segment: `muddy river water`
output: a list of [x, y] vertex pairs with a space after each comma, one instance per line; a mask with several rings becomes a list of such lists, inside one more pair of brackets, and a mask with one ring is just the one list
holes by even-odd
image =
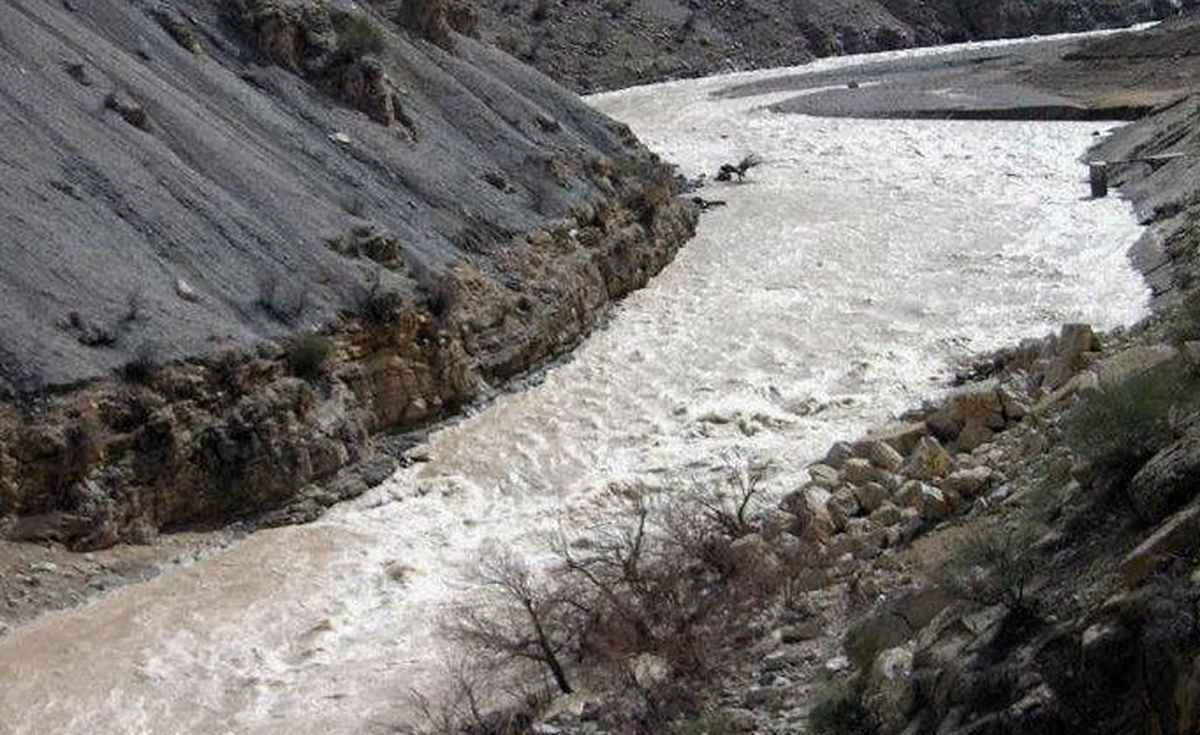
[[[697, 236], [650, 286], [615, 306], [612, 320], [533, 387], [512, 393], [428, 438], [428, 459], [311, 525], [260, 532], [194, 564], [170, 569], [153, 580], [117, 589], [77, 609], [50, 614], [0, 639], [0, 732], [12, 735], [138, 733], [371, 733], [405, 719], [405, 690], [430, 679], [445, 646], [434, 635], [437, 619], [462, 588], [461, 572], [477, 554], [495, 546], [534, 547], [548, 530], [603, 512], [602, 490], [609, 482], [631, 480], [666, 485], [712, 466], [733, 447], [778, 461], [777, 491], [798, 486], [803, 466], [834, 440], [847, 437], [938, 390], [949, 368], [964, 356], [1049, 332], [1066, 320], [1108, 327], [1131, 322], [1143, 314], [1148, 293], [1125, 254], [1140, 232], [1127, 205], [1116, 197], [1090, 202], [1080, 160], [1098, 123], [866, 121], [776, 115], [761, 108], [787, 94], [719, 100], [709, 95], [733, 82], [779, 74], [778, 70], [665, 84], [596, 96], [593, 105], [630, 125], [650, 146], [694, 176], [753, 150], [765, 161], [742, 185], [712, 185], [702, 193], [728, 203], [704, 215]], [[842, 59], [819, 62], [814, 69], [859, 62]]]

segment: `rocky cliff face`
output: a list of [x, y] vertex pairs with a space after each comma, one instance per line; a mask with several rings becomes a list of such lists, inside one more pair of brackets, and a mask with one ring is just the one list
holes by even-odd
[[59, 539], [79, 547], [142, 539], [165, 527], [222, 520], [298, 500], [300, 518], [364, 487], [360, 476], [344, 477], [325, 491], [306, 486], [369, 454], [369, 436], [427, 422], [570, 346], [593, 325], [607, 302], [645, 283], [692, 233], [695, 215], [672, 198], [670, 173], [621, 126], [591, 111], [569, 92], [512, 59], [451, 29], [463, 19], [440, 2], [368, 4], [290, 0], [53, 3], [16, 1], [0, 7], [0, 117], [6, 130], [0, 214], [0, 513], [11, 536]]
[[730, 70], [799, 64], [816, 57], [955, 42], [1097, 29], [1159, 19], [1198, 4], [1192, 0], [1005, 0], [997, 2], [974, 0], [799, 0], [739, 0], [735, 2], [709, 2], [608, 0], [604, 2], [568, 3], [555, 0], [483, 0], [478, 7], [480, 35], [573, 88], [584, 91], [615, 88], [668, 78], [695, 76]]

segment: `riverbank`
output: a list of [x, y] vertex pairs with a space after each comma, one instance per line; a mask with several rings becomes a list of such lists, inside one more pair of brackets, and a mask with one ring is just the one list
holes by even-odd
[[[1200, 715], [1197, 618], [1198, 509], [1195, 490], [1200, 346], [1197, 342], [1195, 197], [1196, 97], [1175, 97], [1089, 151], [1096, 160], [1138, 160], [1114, 168], [1148, 230], [1130, 254], [1154, 291], [1154, 314], [1131, 328], [1098, 335], [1085, 325], [1066, 325], [1058, 335], [989, 354], [961, 370], [962, 385], [948, 397], [902, 413], [899, 421], [834, 446], [809, 469], [811, 479], [753, 528], [754, 567], [791, 564], [797, 549], [808, 549], [805, 594], [799, 607], [785, 595], [762, 604], [758, 616], [737, 629], [740, 655], [701, 675], [680, 671], [638, 691], [565, 698], [549, 708], [548, 723], [568, 733], [611, 733], [655, 704], [673, 714], [654, 726], [675, 732], [954, 733], [1032, 733], [1193, 732]], [[1102, 42], [1072, 53], [1087, 58], [1115, 43]], [[887, 92], [874, 98], [881, 116], [896, 97]], [[1120, 46], [1144, 54], [1147, 45], [1122, 41]]]

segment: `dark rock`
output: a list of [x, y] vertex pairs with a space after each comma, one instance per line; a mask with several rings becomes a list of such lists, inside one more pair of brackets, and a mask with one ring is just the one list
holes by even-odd
[[1137, 473], [1129, 484], [1127, 492], [1130, 501], [1141, 520], [1147, 523], [1157, 523], [1196, 496], [1200, 488], [1200, 436], [1193, 435], [1184, 438], [1157, 454]]

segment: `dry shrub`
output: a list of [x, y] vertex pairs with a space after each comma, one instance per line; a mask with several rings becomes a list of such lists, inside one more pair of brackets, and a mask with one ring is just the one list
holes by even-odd
[[[549, 542], [550, 562], [536, 571], [524, 560], [505, 552], [482, 559], [474, 574], [476, 600], [455, 610], [446, 632], [482, 660], [515, 676], [528, 676], [530, 663], [561, 692], [570, 692], [585, 678], [591, 689], [602, 689], [638, 704], [627, 709], [638, 714], [623, 725], [633, 732], [661, 732], [664, 725], [694, 711], [696, 686], [708, 683], [752, 637], [750, 622], [767, 607], [779, 601], [788, 570], [762, 538], [761, 498], [768, 465], [738, 456], [727, 458], [727, 469], [716, 481], [692, 484], [672, 493], [654, 493], [642, 488], [612, 489], [607, 517], [573, 533], [561, 532]], [[668, 674], [649, 681], [635, 673], [646, 657], [661, 662]]]

